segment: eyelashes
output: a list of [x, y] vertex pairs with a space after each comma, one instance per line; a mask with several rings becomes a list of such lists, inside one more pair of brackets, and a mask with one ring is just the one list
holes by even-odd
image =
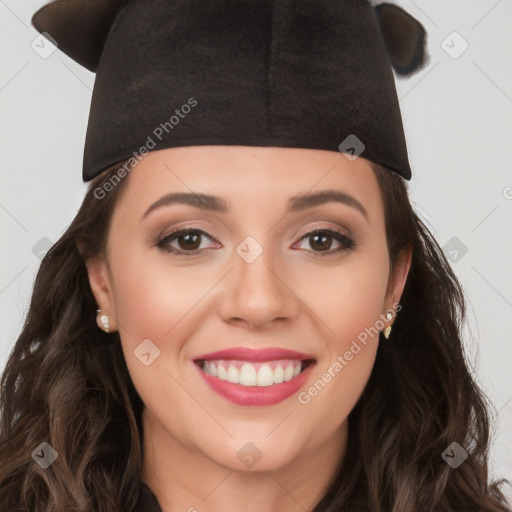
[[[193, 256], [202, 253], [209, 252], [215, 249], [209, 248], [194, 248], [191, 250], [181, 250], [171, 246], [171, 242], [175, 240], [180, 240], [185, 244], [197, 245], [201, 238], [206, 237], [220, 245], [216, 239], [201, 229], [184, 227], [172, 232], [159, 239], [156, 243], [155, 246], [167, 253], [176, 255]], [[317, 244], [324, 245], [326, 240], [333, 239], [340, 243], [340, 247], [333, 250], [306, 250], [306, 252], [310, 252], [314, 258], [323, 257], [344, 252], [349, 252], [354, 250], [357, 244], [352, 238], [340, 231], [330, 228], [319, 228], [311, 231], [302, 236], [299, 241], [305, 240], [309, 241], [312, 246]]]

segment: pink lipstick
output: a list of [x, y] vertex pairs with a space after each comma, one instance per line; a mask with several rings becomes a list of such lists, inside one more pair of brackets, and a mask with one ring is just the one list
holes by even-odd
[[303, 386], [308, 377], [315, 362], [314, 356], [302, 353], [283, 349], [271, 348], [257, 350], [241, 347], [199, 355], [194, 360], [195, 366], [204, 380], [213, 390], [226, 399], [239, 405], [255, 405], [262, 406], [271, 405], [281, 402], [295, 393]]

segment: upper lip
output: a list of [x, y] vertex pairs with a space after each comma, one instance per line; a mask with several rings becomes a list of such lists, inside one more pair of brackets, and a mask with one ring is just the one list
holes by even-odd
[[287, 359], [314, 360], [313, 356], [295, 351], [278, 348], [269, 348], [257, 349], [241, 347], [234, 348], [208, 353], [195, 357], [194, 360], [237, 360], [257, 362]]

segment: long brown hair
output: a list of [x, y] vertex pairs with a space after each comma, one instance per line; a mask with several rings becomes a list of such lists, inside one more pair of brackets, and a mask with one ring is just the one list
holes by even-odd
[[[93, 179], [74, 221], [41, 261], [24, 327], [10, 354], [0, 384], [0, 511], [60, 512], [67, 509], [85, 512], [132, 512], [137, 499], [142, 465], [142, 402], [133, 385], [126, 366], [118, 333], [106, 334], [95, 325], [96, 303], [91, 291], [84, 261], [91, 256], [104, 254], [112, 213], [128, 179], [117, 179], [125, 161]], [[350, 416], [348, 449], [341, 468], [314, 512], [360, 511], [385, 512], [510, 512], [497, 483], [489, 483], [487, 466], [491, 407], [469, 372], [460, 333], [465, 316], [464, 295], [460, 285], [432, 234], [412, 210], [404, 178], [378, 165], [372, 165], [384, 199], [387, 240], [392, 266], [406, 246], [412, 246], [412, 263], [390, 340], [381, 339], [370, 380]], [[456, 469], [451, 468], [440, 455], [454, 441], [468, 451], [468, 458]], [[45, 470], [33, 460], [32, 453], [45, 441], [59, 454], [56, 460]]]

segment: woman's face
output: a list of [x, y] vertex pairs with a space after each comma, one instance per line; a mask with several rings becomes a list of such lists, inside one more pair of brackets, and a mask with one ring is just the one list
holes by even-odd
[[[327, 447], [339, 447], [347, 432], [347, 417], [360, 396], [372, 370], [378, 342], [377, 332], [388, 324], [384, 316], [400, 298], [409, 264], [390, 277], [383, 204], [377, 180], [367, 160], [360, 158], [350, 162], [343, 154], [320, 150], [231, 146], [201, 146], [176, 148], [150, 152], [130, 173], [113, 215], [107, 246], [107, 261], [89, 260], [89, 280], [99, 306], [110, 315], [111, 330], [118, 330], [130, 375], [145, 405], [144, 425], [180, 449], [235, 470], [270, 470], [303, 460]], [[178, 236], [169, 234], [185, 227], [192, 232]], [[182, 201], [170, 201], [170, 194], [181, 194]]]

